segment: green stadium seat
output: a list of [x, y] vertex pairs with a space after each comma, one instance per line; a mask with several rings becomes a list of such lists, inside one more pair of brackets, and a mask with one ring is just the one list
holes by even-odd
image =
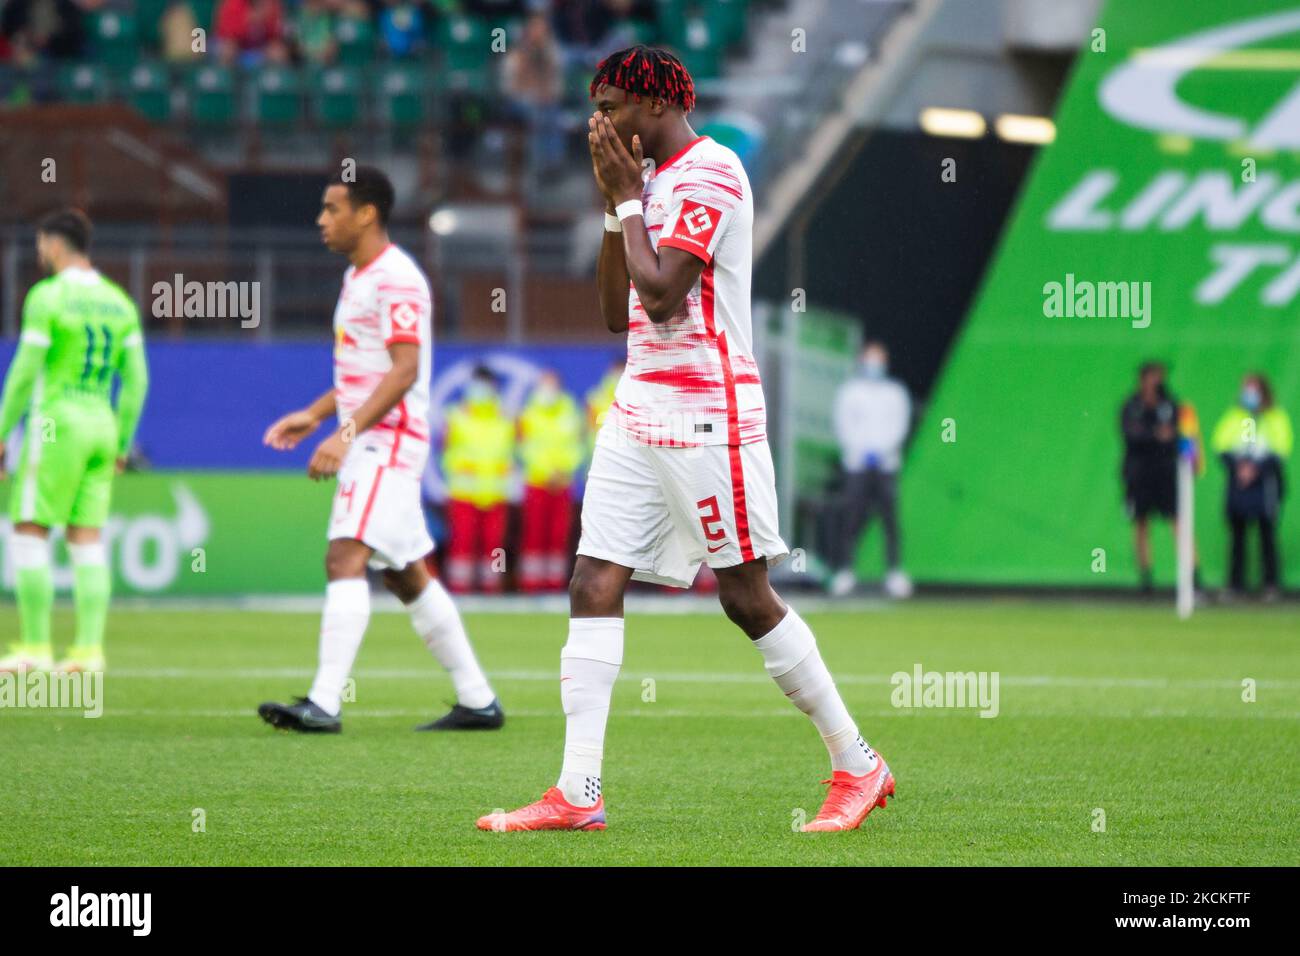
[[376, 56], [376, 34], [374, 26], [370, 20], [354, 17], [341, 17], [335, 27], [335, 37], [338, 43], [338, 62], [343, 65], [365, 65], [373, 62]]
[[656, 23], [642, 20], [629, 20], [627, 26], [631, 33], [634, 43], [651, 45], [657, 43], [662, 33]]
[[671, 29], [673, 23], [678, 22], [685, 18], [691, 6], [697, 0], [655, 0], [656, 19], [663, 30], [667, 31]]
[[260, 124], [284, 126], [292, 124], [297, 121], [301, 113], [303, 94], [302, 78], [296, 70], [278, 65], [269, 65], [258, 68], [255, 78], [255, 119]]
[[663, 41], [679, 49], [688, 49], [699, 55], [702, 49], [700, 23], [707, 27], [709, 36], [708, 45], [722, 51], [735, 45], [744, 38], [748, 22], [749, 0], [659, 0], [657, 7], [657, 19]]
[[683, 63], [694, 79], [698, 80], [715, 78], [720, 75], [722, 62], [722, 48], [714, 31], [706, 17], [699, 15], [691, 15], [685, 22], [683, 28], [683, 36], [677, 51]]
[[95, 60], [111, 67], [128, 67], [136, 61], [139, 52], [135, 17], [132, 13], [113, 10], [105, 10], [90, 15], [90, 35]]
[[228, 126], [234, 123], [238, 115], [237, 88], [233, 71], [225, 66], [213, 63], [206, 63], [195, 68], [189, 73], [187, 87], [190, 117], [196, 123], [207, 126]]
[[362, 117], [362, 95], [360, 75], [356, 68], [345, 66], [323, 68], [312, 76], [313, 101], [316, 119], [325, 127], [344, 127], [355, 124]]
[[160, 30], [163, 16], [173, 0], [135, 0], [137, 42], [144, 51], [150, 54], [160, 53]]
[[565, 99], [581, 104], [589, 116], [592, 108], [589, 104], [588, 89], [594, 73], [593, 66], [586, 62], [577, 61], [569, 63], [565, 68], [563, 86], [563, 94]]
[[218, 0], [189, 0], [191, 8], [194, 13], [197, 25], [207, 31], [208, 35], [207, 39], [210, 53], [213, 47], [212, 43], [215, 27], [215, 12]]
[[659, 37], [666, 43], [673, 46], [683, 46], [684, 25], [691, 7], [686, 0], [656, 0], [656, 19]]
[[61, 98], [69, 102], [85, 104], [99, 102], [109, 98], [111, 89], [108, 73], [103, 67], [93, 63], [78, 63], [65, 66], [59, 71], [58, 86]]
[[127, 73], [123, 84], [128, 102], [151, 122], [162, 123], [168, 121], [172, 114], [171, 84], [167, 69], [158, 63], [142, 62], [130, 68]]
[[388, 123], [397, 128], [410, 128], [424, 123], [427, 118], [427, 91], [432, 82], [428, 71], [415, 65], [400, 64], [384, 67], [377, 72], [375, 80], [375, 99], [382, 117]]
[[451, 91], [483, 90], [488, 74], [491, 37], [487, 24], [478, 18], [459, 15], [438, 18], [435, 22], [434, 46], [441, 52], [441, 82]]
[[707, 0], [704, 15], [707, 22], [717, 43], [724, 48], [733, 46], [744, 38], [748, 16], [748, 0]]
[[716, 142], [733, 150], [748, 168], [761, 146], [761, 135], [756, 123], [734, 121], [725, 116], [716, 117], [696, 128], [699, 134], [708, 136]]

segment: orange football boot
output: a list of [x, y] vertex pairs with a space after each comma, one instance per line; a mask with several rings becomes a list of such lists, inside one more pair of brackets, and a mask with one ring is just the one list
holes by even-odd
[[860, 826], [872, 809], [886, 806], [887, 798], [895, 794], [895, 779], [883, 758], [879, 758], [876, 769], [867, 775], [855, 776], [845, 771], [834, 771], [831, 779], [822, 782], [832, 785], [816, 818], [801, 827], [802, 832], [825, 832], [854, 830]]
[[539, 801], [510, 812], [491, 813], [479, 818], [476, 824], [479, 829], [504, 832], [513, 831], [557, 830], [603, 830], [607, 827], [602, 795], [593, 807], [578, 807], [571, 804], [565, 799], [558, 787], [552, 787], [545, 792]]

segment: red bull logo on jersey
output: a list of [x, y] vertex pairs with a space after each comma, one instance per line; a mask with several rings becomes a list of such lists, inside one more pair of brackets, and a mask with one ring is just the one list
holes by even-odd
[[335, 355], [337, 356], [340, 350], [346, 347], [355, 346], [356, 344], [355, 340], [348, 334], [344, 328], [341, 327], [336, 330], [335, 341]]

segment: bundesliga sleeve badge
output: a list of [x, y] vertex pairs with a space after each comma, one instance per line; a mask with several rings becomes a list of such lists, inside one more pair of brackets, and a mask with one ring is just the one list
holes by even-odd
[[400, 301], [389, 304], [389, 319], [391, 326], [390, 340], [418, 342], [419, 338], [418, 323], [420, 312], [419, 306], [412, 302]]
[[672, 241], [686, 243], [689, 248], [698, 248], [700, 252], [706, 255], [722, 215], [721, 211], [709, 205], [695, 201], [686, 201], [671, 234]]

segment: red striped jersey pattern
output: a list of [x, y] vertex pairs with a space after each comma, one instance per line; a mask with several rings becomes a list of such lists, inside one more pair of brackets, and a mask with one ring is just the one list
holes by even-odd
[[399, 403], [376, 425], [355, 438], [356, 443], [385, 452], [388, 466], [420, 477], [429, 456], [428, 402], [432, 355], [432, 304], [429, 283], [417, 263], [402, 249], [390, 243], [374, 260], [360, 268], [348, 267], [334, 314], [334, 383], [339, 422], [349, 419], [370, 396], [392, 365], [387, 346], [400, 341], [419, 345], [419, 375]]
[[753, 200], [748, 178], [735, 152], [703, 135], [656, 169], [643, 190], [644, 223], [655, 250], [677, 248], [695, 255], [705, 263], [703, 273], [674, 316], [658, 325], [649, 320], [633, 286], [629, 292], [628, 361], [609, 417], [636, 443], [685, 447], [718, 444], [740, 445], [766, 439], [765, 405], [758, 368], [754, 358], [750, 298], [752, 255]]

